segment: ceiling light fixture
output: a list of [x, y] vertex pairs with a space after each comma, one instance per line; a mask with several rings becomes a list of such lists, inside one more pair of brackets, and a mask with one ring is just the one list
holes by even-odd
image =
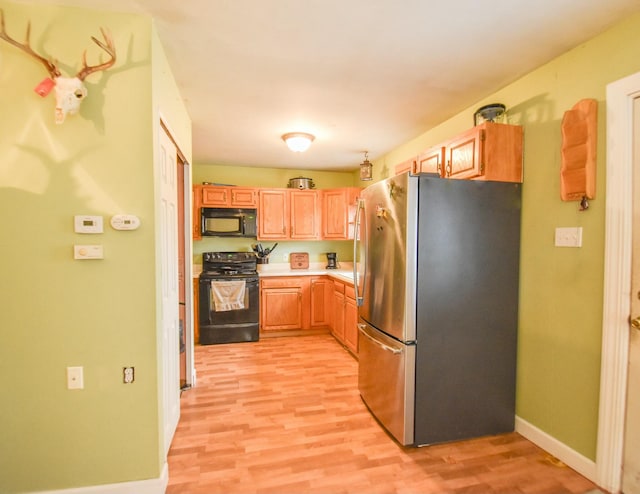
[[368, 151], [364, 152], [365, 157], [364, 161], [360, 165], [360, 181], [368, 181], [372, 180], [372, 163], [368, 159]]
[[290, 150], [296, 152], [303, 152], [307, 150], [310, 146], [315, 137], [311, 134], [298, 132], [289, 133], [282, 135], [282, 139], [287, 145]]

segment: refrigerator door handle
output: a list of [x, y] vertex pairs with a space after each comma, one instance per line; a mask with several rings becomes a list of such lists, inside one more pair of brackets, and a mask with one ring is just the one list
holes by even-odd
[[[364, 208], [364, 199], [358, 198], [356, 206], [354, 232], [353, 255], [353, 266], [354, 288], [354, 294], [357, 307], [358, 306], [362, 306], [364, 301], [363, 295], [359, 291], [359, 284], [360, 280], [358, 274], [357, 249], [358, 241], [361, 231], [361, 212]], [[366, 261], [367, 251], [366, 253], [367, 246], [365, 241], [364, 259], [360, 259], [360, 262], [363, 267], [362, 281], [364, 282], [366, 275]]]
[[365, 331], [366, 325], [362, 324], [358, 324], [358, 328], [360, 333], [365, 336], [374, 343], [386, 351], [388, 351], [394, 354], [401, 354], [402, 350], [390, 347], [381, 342], [374, 338]]

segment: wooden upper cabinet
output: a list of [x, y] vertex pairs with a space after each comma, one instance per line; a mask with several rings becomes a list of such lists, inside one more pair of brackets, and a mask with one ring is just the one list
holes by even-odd
[[317, 190], [291, 190], [289, 194], [290, 206], [290, 238], [297, 240], [303, 239], [308, 240], [315, 240], [319, 238], [320, 228], [320, 214], [319, 195]]
[[201, 191], [201, 205], [207, 207], [252, 208], [256, 208], [258, 203], [257, 194], [257, 189], [245, 187], [225, 186], [199, 186]]
[[268, 239], [283, 240], [289, 238], [289, 189], [260, 189], [259, 194], [258, 225], [258, 239]]
[[356, 202], [361, 189], [354, 187], [331, 189], [321, 191], [322, 199], [322, 238], [332, 240], [344, 240], [353, 239], [354, 229], [354, 221]]
[[193, 186], [192, 223], [192, 238], [195, 240], [201, 240], [201, 218], [200, 211], [201, 207], [202, 187], [201, 185]]
[[394, 169], [394, 174], [397, 175], [407, 172], [415, 173], [417, 169], [417, 162], [415, 157], [410, 159], [396, 165]]
[[319, 194], [316, 190], [268, 189], [259, 189], [258, 230], [258, 239], [275, 240], [293, 239], [298, 240], [317, 240], [320, 236], [320, 215]]
[[445, 146], [435, 146], [430, 148], [419, 155], [417, 159], [416, 170], [417, 173], [429, 173], [436, 174], [440, 176], [444, 176], [445, 162]]
[[446, 143], [445, 150], [445, 157], [446, 161], [445, 174], [446, 178], [488, 180], [510, 182], [522, 182], [522, 157], [523, 135], [522, 127], [519, 126], [486, 122], [463, 133]]

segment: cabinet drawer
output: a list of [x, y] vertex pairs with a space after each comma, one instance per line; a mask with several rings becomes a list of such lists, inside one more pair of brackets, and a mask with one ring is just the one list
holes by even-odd
[[343, 294], [345, 290], [345, 286], [342, 282], [334, 280], [334, 291], [338, 292]]
[[304, 279], [300, 277], [268, 277], [261, 279], [261, 286], [264, 288], [270, 288], [293, 287], [300, 287], [304, 284]]

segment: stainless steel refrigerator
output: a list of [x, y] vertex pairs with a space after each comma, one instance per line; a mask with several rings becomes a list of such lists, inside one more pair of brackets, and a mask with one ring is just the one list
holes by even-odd
[[359, 307], [359, 390], [364, 402], [383, 427], [402, 445], [424, 445], [513, 431], [515, 412], [515, 376], [517, 336], [521, 184], [497, 182], [443, 179], [434, 176], [402, 174], [371, 185], [362, 191], [356, 215], [356, 237], [354, 248], [357, 303]]

